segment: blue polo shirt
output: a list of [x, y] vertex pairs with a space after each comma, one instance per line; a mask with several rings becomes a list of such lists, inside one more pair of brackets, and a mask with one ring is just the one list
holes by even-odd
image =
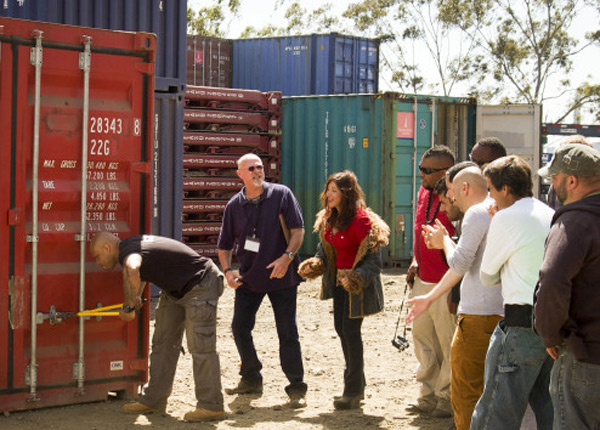
[[[279, 279], [269, 279], [272, 269], [266, 269], [267, 265], [283, 255], [287, 246], [279, 218], [279, 214], [283, 214], [288, 229], [304, 228], [303, 220], [300, 206], [290, 189], [283, 185], [263, 182], [263, 192], [257, 203], [252, 202], [245, 197], [245, 187], [230, 199], [225, 208], [221, 229], [218, 241], [218, 249], [236, 252], [240, 265], [239, 271], [243, 278], [243, 286], [255, 292], [267, 292], [298, 285], [301, 280], [296, 270], [300, 261], [298, 255], [289, 266], [286, 275]], [[247, 238], [254, 236], [260, 241], [260, 248], [258, 253], [243, 249]]]

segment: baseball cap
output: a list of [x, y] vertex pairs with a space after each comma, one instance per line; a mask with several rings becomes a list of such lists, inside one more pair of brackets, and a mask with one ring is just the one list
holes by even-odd
[[555, 152], [549, 164], [538, 170], [538, 176], [546, 177], [561, 173], [583, 177], [600, 176], [600, 152], [593, 148], [585, 145], [577, 144], [566, 144], [560, 146]]

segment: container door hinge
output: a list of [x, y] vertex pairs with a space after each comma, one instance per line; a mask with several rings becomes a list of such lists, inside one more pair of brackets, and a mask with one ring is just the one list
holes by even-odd
[[82, 379], [84, 378], [85, 374], [85, 363], [79, 362], [75, 362], [73, 365], [73, 379], [77, 380]]
[[[25, 371], [25, 384], [29, 386], [31, 386], [33, 382], [37, 385], [37, 365], [34, 366], [33, 371], [31, 370], [31, 366], [30, 364], [26, 366]], [[34, 381], [32, 381], [32, 376], [34, 380]]]
[[396, 226], [395, 228], [396, 232], [400, 233], [401, 231], [403, 238], [403, 243], [407, 243], [406, 231], [406, 227], [405, 216], [403, 215], [396, 215], [396, 223], [395, 221]]
[[151, 163], [147, 162], [138, 162], [136, 163], [132, 163], [132, 171], [140, 173], [149, 174], [153, 173], [152, 172], [152, 167]]
[[22, 213], [21, 208], [13, 208], [15, 209], [10, 209], [8, 212], [8, 224], [9, 226], [13, 226], [20, 225], [22, 222]]
[[41, 67], [43, 60], [43, 55], [41, 43], [41, 39], [43, 39], [43, 31], [37, 30], [37, 29], [32, 32], [32, 36], [40, 41], [36, 46], [30, 49], [30, 64], [35, 67]]

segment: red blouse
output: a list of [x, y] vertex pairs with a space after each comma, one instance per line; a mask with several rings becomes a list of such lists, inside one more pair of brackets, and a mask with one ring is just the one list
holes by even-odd
[[365, 210], [357, 209], [356, 215], [346, 230], [338, 231], [335, 235], [332, 230], [326, 227], [324, 233], [325, 240], [334, 246], [337, 252], [335, 264], [338, 269], [351, 269], [354, 263], [358, 249], [362, 241], [369, 233], [371, 226], [371, 222]]

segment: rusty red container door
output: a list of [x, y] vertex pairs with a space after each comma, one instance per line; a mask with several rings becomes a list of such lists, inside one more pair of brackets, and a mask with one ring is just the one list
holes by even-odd
[[102, 272], [86, 249], [92, 233], [106, 229], [123, 237], [150, 232], [152, 130], [155, 36], [144, 33], [117, 32], [0, 18], [1, 62], [0, 110], [1, 213], [6, 214], [1, 223], [0, 262], [0, 410], [24, 409], [104, 399], [109, 391], [121, 391], [130, 396], [147, 377], [149, 307], [134, 322], [126, 323], [115, 317], [90, 318], [82, 322], [77, 316], [59, 318], [61, 312], [74, 312], [123, 302], [123, 295], [120, 271]]

